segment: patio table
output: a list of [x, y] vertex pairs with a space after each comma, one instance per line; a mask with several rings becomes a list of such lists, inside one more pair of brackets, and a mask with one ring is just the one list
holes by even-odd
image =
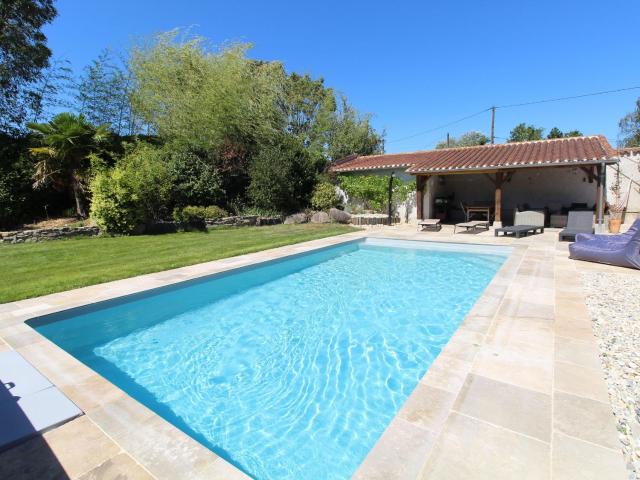
[[490, 206], [482, 206], [477, 205], [473, 206], [465, 206], [466, 221], [468, 222], [470, 217], [472, 213], [481, 213], [486, 215], [487, 221], [490, 221], [491, 209], [493, 208]]

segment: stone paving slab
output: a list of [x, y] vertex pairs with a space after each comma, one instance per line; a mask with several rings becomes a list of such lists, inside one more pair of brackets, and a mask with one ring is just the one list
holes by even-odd
[[[74, 470], [73, 478], [99, 478], [99, 473], [135, 469], [157, 478], [242, 478], [246, 476], [85, 367], [45, 339], [32, 336], [16, 337], [25, 331], [7, 330], [34, 316], [123, 295], [367, 236], [489, 245], [512, 245], [513, 251], [482, 296], [358, 469], [354, 478], [407, 479], [557, 479], [572, 478], [625, 479], [625, 473], [610, 407], [602, 395], [597, 349], [576, 270], [576, 263], [567, 258], [567, 244], [558, 244], [555, 231], [516, 240], [492, 237], [493, 233], [451, 235], [445, 227], [439, 232], [417, 234], [413, 228], [387, 228], [320, 240], [66, 292], [0, 306], [0, 333], [10, 348], [17, 348], [39, 367], [51, 366], [43, 372], [89, 412], [82, 420], [78, 433], [98, 430], [102, 434], [85, 443], [105, 442], [115, 447], [106, 456]], [[62, 452], [60, 440], [51, 438], [53, 454], [64, 463], [73, 462]], [[575, 366], [586, 366], [589, 370], [577, 375]], [[9, 458], [0, 454], [0, 465]], [[81, 453], [72, 460], [82, 463]], [[44, 434], [53, 434], [67, 425]]]
[[39, 433], [62, 424], [76, 417], [82, 415], [82, 411], [65, 396], [58, 388], [54, 386], [16, 351], [11, 350], [0, 353], [0, 426], [0, 451], [6, 449]]

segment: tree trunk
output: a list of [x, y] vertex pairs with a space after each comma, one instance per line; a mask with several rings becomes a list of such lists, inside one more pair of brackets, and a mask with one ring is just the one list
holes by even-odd
[[73, 177], [72, 180], [73, 193], [74, 195], [76, 206], [76, 212], [79, 217], [84, 219], [87, 217], [84, 198], [84, 193], [80, 183], [77, 178]]

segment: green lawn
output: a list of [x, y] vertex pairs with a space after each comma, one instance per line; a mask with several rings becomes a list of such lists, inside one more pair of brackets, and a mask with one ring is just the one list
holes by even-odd
[[99, 283], [213, 260], [355, 231], [353, 227], [342, 225], [305, 224], [301, 225], [282, 225], [259, 227], [235, 227], [215, 228], [205, 232], [178, 233], [150, 236], [102, 237], [62, 240], [29, 244], [7, 245], [0, 246], [0, 303], [33, 297]]

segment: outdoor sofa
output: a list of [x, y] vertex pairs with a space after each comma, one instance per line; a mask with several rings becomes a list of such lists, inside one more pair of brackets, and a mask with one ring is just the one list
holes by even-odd
[[580, 234], [576, 236], [576, 242], [569, 245], [570, 258], [580, 260], [602, 263], [619, 266], [640, 269], [640, 219], [637, 219], [628, 232], [618, 235], [602, 235]]
[[494, 232], [496, 237], [501, 233], [505, 236], [512, 235], [518, 238], [525, 236], [530, 233], [534, 234], [538, 232], [544, 233], [545, 215], [544, 213], [535, 211], [516, 211], [515, 214], [514, 225], [500, 228], [496, 228]]
[[567, 228], [566, 228], [559, 232], [559, 240], [561, 241], [568, 240], [573, 242], [578, 234], [583, 233], [594, 234], [594, 229], [593, 225], [594, 219], [594, 214], [590, 211], [570, 211], [568, 214]]

